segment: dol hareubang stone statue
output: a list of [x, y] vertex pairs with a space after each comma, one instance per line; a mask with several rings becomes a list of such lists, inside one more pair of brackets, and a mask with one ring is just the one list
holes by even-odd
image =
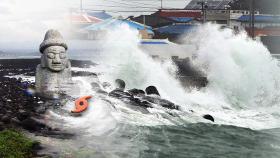
[[68, 60], [66, 52], [68, 48], [61, 34], [56, 30], [49, 30], [45, 35], [44, 39], [40, 46], [40, 52], [42, 53], [41, 58], [41, 64], [38, 65], [36, 69], [36, 76], [35, 80], [36, 84], [36, 91], [41, 95], [48, 98], [56, 98], [64, 94], [66, 94], [72, 84], [71, 67], [70, 61]]

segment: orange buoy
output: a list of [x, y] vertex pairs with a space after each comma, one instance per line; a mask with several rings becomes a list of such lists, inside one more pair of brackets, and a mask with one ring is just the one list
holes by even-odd
[[80, 113], [84, 111], [88, 108], [89, 105], [87, 100], [93, 97], [91, 96], [86, 96], [82, 97], [76, 100], [75, 103], [75, 110], [70, 111], [73, 113]]

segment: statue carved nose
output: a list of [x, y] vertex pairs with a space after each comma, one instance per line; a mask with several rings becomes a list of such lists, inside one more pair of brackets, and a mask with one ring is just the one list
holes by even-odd
[[53, 64], [61, 64], [61, 58], [60, 60], [59, 55], [56, 55], [54, 59], [52, 61]]

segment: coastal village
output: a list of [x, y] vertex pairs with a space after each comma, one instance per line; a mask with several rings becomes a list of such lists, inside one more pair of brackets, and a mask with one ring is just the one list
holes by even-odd
[[131, 28], [138, 30], [141, 37], [143, 39], [141, 44], [146, 45], [159, 45], [176, 43], [180, 44], [180, 37], [196, 29], [200, 25], [208, 22], [217, 24], [221, 26], [221, 28], [227, 28], [231, 29], [237, 33], [240, 31], [246, 31], [250, 37], [256, 40], [261, 41], [266, 45], [274, 57], [279, 58], [280, 52], [280, 48], [277, 43], [280, 36], [280, 15], [262, 13], [253, 6], [253, 4], [247, 9], [241, 9], [234, 4], [232, 0], [208, 0], [204, 1], [198, 0], [193, 0], [182, 9], [170, 9], [162, 8], [148, 15], [132, 16], [127, 17], [117, 16], [117, 17], [110, 14], [110, 12], [104, 11], [92, 11], [89, 9], [83, 9], [83, 5], [78, 9], [72, 9], [70, 13], [70, 20], [75, 34], [74, 38], [77, 38], [91, 40], [97, 40], [103, 37], [106, 30], [111, 29], [122, 24], [126, 24]]

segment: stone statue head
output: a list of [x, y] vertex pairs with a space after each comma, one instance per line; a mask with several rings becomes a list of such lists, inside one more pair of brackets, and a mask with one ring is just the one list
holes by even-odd
[[62, 71], [69, 66], [69, 60], [68, 60], [66, 52], [68, 47], [67, 46], [63, 39], [62, 35], [56, 30], [48, 30], [46, 34], [43, 42], [41, 43], [40, 48], [40, 52], [42, 53], [41, 60], [41, 65], [43, 68], [47, 68], [52, 71], [57, 72]]

